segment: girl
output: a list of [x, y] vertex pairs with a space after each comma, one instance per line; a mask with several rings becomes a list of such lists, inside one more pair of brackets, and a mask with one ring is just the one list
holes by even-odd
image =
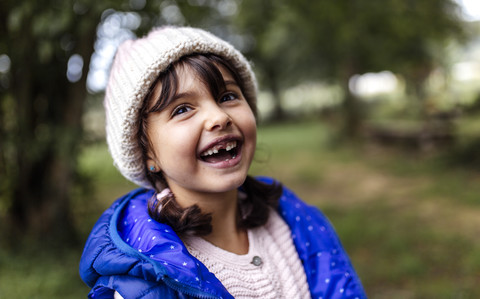
[[248, 172], [256, 148], [256, 81], [249, 64], [243, 56], [229, 44], [200, 29], [167, 27], [154, 30], [144, 38], [123, 43], [116, 54], [105, 96], [107, 142], [116, 166], [124, 176], [142, 187], [117, 200], [100, 218], [89, 236], [80, 263], [80, 276], [91, 288], [89, 298], [365, 298], [363, 288], [337, 236], [328, 221], [316, 208], [308, 206], [280, 184], [269, 178], [251, 178]]

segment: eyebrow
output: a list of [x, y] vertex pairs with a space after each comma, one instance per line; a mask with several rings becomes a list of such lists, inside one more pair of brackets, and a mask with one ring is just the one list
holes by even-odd
[[172, 98], [170, 102], [171, 103], [181, 98], [188, 98], [193, 97], [197, 94], [196, 93], [195, 91], [185, 91], [187, 92], [183, 92], [175, 94]]
[[[193, 97], [197, 94], [195, 93], [197, 92], [191, 90], [187, 91], [175, 94], [172, 98], [170, 102], [173, 102], [181, 98], [186, 98]], [[224, 82], [225, 86], [230, 85], [234, 85], [238, 87], [239, 87], [238, 83], [234, 80], [225, 80]]]
[[226, 80], [224, 81], [225, 85], [234, 85], [239, 86], [237, 82], [234, 80]]

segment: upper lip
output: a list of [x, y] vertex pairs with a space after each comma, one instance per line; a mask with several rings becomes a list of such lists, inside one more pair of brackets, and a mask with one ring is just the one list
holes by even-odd
[[206, 151], [211, 148], [218, 144], [225, 143], [232, 141], [237, 141], [237, 142], [241, 141], [241, 138], [240, 137], [236, 135], [230, 134], [231, 135], [227, 135], [216, 138], [213, 140], [207, 145], [200, 150], [199, 149], [198, 156], [199, 156]]

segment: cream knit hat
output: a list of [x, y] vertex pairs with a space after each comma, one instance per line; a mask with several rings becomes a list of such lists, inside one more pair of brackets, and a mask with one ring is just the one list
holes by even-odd
[[244, 95], [255, 114], [256, 112], [256, 80], [250, 65], [243, 55], [230, 44], [203, 30], [189, 27], [165, 27], [152, 30], [146, 37], [135, 40], [129, 40], [123, 43], [118, 49], [114, 59], [106, 91], [104, 103], [106, 112], [106, 134], [108, 146], [116, 167], [129, 180], [142, 187], [153, 188], [146, 177], [146, 169], [142, 159], [142, 153], [137, 138], [139, 111], [152, 84], [162, 71], [185, 55], [196, 53], [212, 53], [224, 58], [231, 63], [237, 70], [245, 84]]

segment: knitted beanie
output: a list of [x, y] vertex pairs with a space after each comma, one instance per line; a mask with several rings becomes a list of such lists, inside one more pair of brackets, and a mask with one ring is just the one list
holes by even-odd
[[124, 177], [138, 185], [147, 188], [153, 188], [146, 177], [146, 167], [142, 158], [142, 152], [137, 137], [140, 110], [144, 100], [151, 86], [158, 76], [170, 65], [186, 55], [197, 53], [208, 53], [215, 54], [229, 61], [238, 72], [245, 85], [244, 95], [255, 114], [256, 112], [256, 80], [250, 65], [243, 55], [230, 44], [203, 30], [189, 27], [163, 27], [152, 30], [146, 37], [135, 40], [129, 40], [120, 45], [114, 58], [105, 95], [104, 105], [106, 112], [106, 139], [115, 165]]

